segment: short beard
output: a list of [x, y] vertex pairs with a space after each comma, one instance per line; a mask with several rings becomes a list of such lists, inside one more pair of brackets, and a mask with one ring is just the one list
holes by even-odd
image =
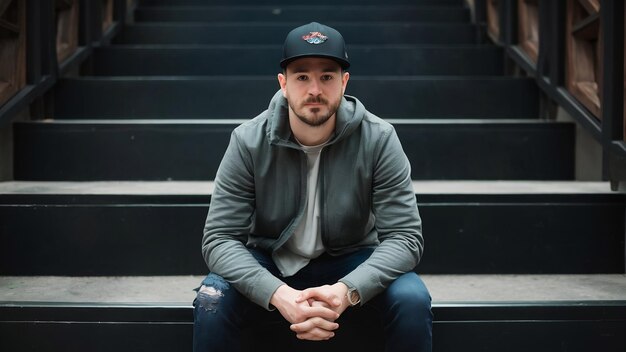
[[[296, 115], [300, 121], [312, 127], [318, 127], [324, 125], [336, 112], [338, 110], [339, 104], [333, 106], [329, 106], [329, 111], [327, 115], [319, 116], [319, 118], [315, 120], [308, 120], [305, 116], [301, 115], [296, 112], [297, 111], [292, 104], [288, 102], [294, 115]], [[328, 101], [323, 98], [319, 97], [317, 98], [311, 98], [307, 100], [304, 104], [309, 103], [321, 103], [328, 104]]]

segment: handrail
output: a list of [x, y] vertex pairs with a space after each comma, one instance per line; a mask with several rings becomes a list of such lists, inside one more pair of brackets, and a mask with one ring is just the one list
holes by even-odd
[[[52, 109], [50, 91], [60, 76], [78, 70], [81, 66], [92, 54], [95, 47], [108, 44], [121, 29], [127, 18], [127, 11], [133, 6], [130, 0], [108, 0], [104, 1], [82, 0], [41, 1], [37, 0], [6, 0], [1, 3], [12, 11], [24, 11], [25, 19], [25, 59], [19, 62], [25, 71], [25, 84], [11, 97], [0, 102], [0, 127], [11, 122], [22, 110], [30, 107], [30, 115], [32, 119], [42, 119], [50, 116]], [[9, 27], [14, 31], [21, 31], [17, 25], [10, 23], [3, 27]], [[19, 10], [11, 9], [12, 5]]]
[[[466, 2], [474, 14], [475, 23], [492, 30], [490, 36], [495, 44], [504, 48], [507, 56], [529, 76], [534, 77], [538, 85], [547, 96], [559, 105], [596, 139], [606, 152], [616, 160], [621, 160], [623, 165], [616, 167], [623, 170], [621, 178], [626, 180], [626, 151], [624, 101], [624, 65], [624, 22], [625, 12], [623, 0], [472, 0]], [[536, 59], [530, 56], [518, 36], [520, 16], [520, 8], [526, 5], [520, 2], [537, 3], [538, 11], [538, 51]], [[596, 94], [598, 108], [594, 109], [584, 98], [583, 94], [572, 93], [571, 82], [577, 70], [587, 70], [586, 74], [594, 76], [594, 80], [581, 83], [579, 87], [591, 98]], [[597, 67], [584, 67], [578, 62], [574, 65], [567, 66], [568, 55], [573, 55], [570, 45], [584, 45], [588, 55], [592, 55], [589, 61], [596, 61]], [[584, 38], [591, 39], [587, 42], [571, 43], [568, 31], [568, 21], [572, 21], [571, 14], [573, 6], [579, 6], [582, 10], [589, 13], [589, 17], [578, 20], [573, 27], [577, 33]], [[489, 18], [490, 14], [497, 13], [497, 19]], [[599, 21], [599, 31], [592, 28]], [[494, 23], [498, 24], [497, 28], [493, 29]]]

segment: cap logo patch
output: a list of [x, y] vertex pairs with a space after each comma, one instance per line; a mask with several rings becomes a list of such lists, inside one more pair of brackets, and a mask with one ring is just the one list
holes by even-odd
[[325, 42], [328, 38], [328, 36], [326, 36], [319, 32], [311, 32], [307, 35], [302, 36], [302, 39], [309, 43], [310, 44], [320, 44]]

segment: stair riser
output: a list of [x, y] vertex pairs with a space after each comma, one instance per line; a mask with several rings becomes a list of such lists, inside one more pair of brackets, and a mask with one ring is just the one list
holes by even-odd
[[[207, 124], [102, 124], [80, 123], [76, 124], [18, 123], [15, 127], [15, 180], [65, 180], [76, 181], [99, 180], [213, 180], [228, 143], [234, 124], [211, 125]], [[412, 166], [412, 179], [543, 179], [566, 180], [574, 178], [574, 126], [570, 124], [510, 124], [396, 124], [397, 132]]]
[[314, 21], [324, 23], [335, 21], [355, 21], [359, 22], [370, 21], [394, 21], [419, 22], [423, 23], [434, 22], [444, 23], [469, 22], [469, 13], [467, 9], [451, 7], [374, 7], [345, 7], [329, 6], [325, 7], [319, 6], [312, 7], [274, 6], [264, 7], [200, 7], [190, 8], [162, 7], [158, 8], [144, 7], [138, 8], [135, 12], [135, 21], [140, 22], [150, 21], [155, 22], [224, 22], [228, 21], [271, 22], [297, 22], [306, 23]]
[[[126, 26], [121, 34], [114, 39], [114, 44], [278, 44], [282, 45], [288, 32], [302, 23], [292, 22], [281, 24], [268, 23], [263, 25], [239, 24], [210, 25], [206, 24], [139, 24]], [[449, 44], [472, 44], [477, 42], [477, 30], [475, 26], [464, 24], [432, 25], [416, 24], [375, 24], [352, 24], [343, 22], [339, 23], [330, 22], [326, 24], [340, 31], [348, 46], [359, 44]]]
[[[55, 118], [148, 118], [185, 119], [237, 118], [250, 119], [266, 109], [272, 96], [280, 88], [276, 77], [253, 78], [229, 77], [225, 78], [171, 79], [98, 79], [60, 80], [56, 88]], [[478, 119], [501, 118], [536, 118], [538, 114], [538, 91], [534, 81], [525, 79], [486, 79], [480, 80], [448, 79], [409, 79], [384, 77], [372, 78], [355, 77], [349, 81], [346, 94], [356, 96], [369, 111], [383, 118], [473, 118]]]
[[[281, 70], [278, 64], [281, 59], [282, 49], [279, 45], [262, 47], [254, 46], [218, 47], [210, 49], [192, 49], [170, 48], [164, 46], [156, 48], [122, 48], [118, 47], [98, 48], [94, 58], [94, 75], [102, 76], [141, 75], [162, 75], [275, 75]], [[353, 47], [348, 50], [351, 63], [350, 72], [353, 77], [369, 75], [431, 75], [462, 76], [469, 75], [476, 76], [499, 75], [503, 74], [502, 51], [494, 47], [430, 48], [409, 47], [403, 48]]]
[[600, 273], [605, 271], [615, 273], [624, 272], [624, 205], [617, 204], [579, 203], [575, 204], [541, 203], [534, 204], [518, 201], [513, 203], [457, 204], [437, 204], [423, 205], [419, 208], [424, 217], [425, 255], [417, 271], [432, 274], [506, 274]]
[[[420, 212], [424, 222], [425, 254], [416, 271], [423, 274], [531, 274], [618, 273], [624, 270], [624, 205], [617, 202], [588, 202], [581, 196], [579, 202], [515, 204], [505, 203], [419, 203]], [[202, 275], [208, 272], [200, 253], [202, 230], [208, 208], [207, 204], [181, 205], [173, 204], [77, 205], [0, 206], [1, 233], [0, 275], [60, 275], [64, 276], [137, 275]], [[46, 238], [43, 245], [41, 235]]]
[[[467, 311], [465, 307], [440, 308], [436, 306], [432, 308], [435, 318], [433, 326], [433, 351], [441, 352], [462, 350], [492, 352], [508, 351], [517, 352], [589, 351], [622, 352], [626, 347], [626, 341], [623, 337], [623, 332], [626, 328], [626, 322], [623, 318], [611, 319], [602, 313], [589, 316], [583, 319], [563, 319], [556, 315], [545, 314], [541, 319], [525, 320], [507, 319], [516, 308], [500, 307], [500, 319], [482, 320], [482, 315], [478, 312], [463, 320], [450, 321], [439, 319], [441, 313]], [[190, 308], [181, 308], [187, 317], [185, 321], [147, 321], [143, 319], [131, 322], [103, 319], [99, 309], [85, 308], [80, 320], [50, 321], [29, 320], [0, 322], [0, 349], [17, 352], [38, 350], [42, 352], [63, 351], [127, 351], [148, 350], [157, 352], [191, 349], [193, 328]], [[243, 339], [244, 351], [292, 351], [313, 352], [322, 349], [329, 352], [350, 350], [373, 351], [383, 351], [383, 341], [380, 327], [376, 324], [364, 324], [363, 315], [361, 311], [348, 311], [341, 317], [349, 320], [340, 326], [336, 337], [326, 342], [298, 342], [286, 326], [278, 324], [246, 331]], [[603, 309], [612, 316], [623, 314], [624, 308], [620, 306], [610, 306]], [[568, 307], [569, 311], [585, 311], [585, 307]], [[41, 311], [47, 308], [34, 308]]]
[[146, 351], [161, 352], [192, 349], [193, 327], [192, 322], [182, 323], [175, 323], [133, 322], [129, 323], [109, 322], [47, 322], [36, 321], [32, 322], [0, 322], [0, 347], [3, 351], [22, 352], [30, 351], [49, 352], [83, 351], [102, 352]]

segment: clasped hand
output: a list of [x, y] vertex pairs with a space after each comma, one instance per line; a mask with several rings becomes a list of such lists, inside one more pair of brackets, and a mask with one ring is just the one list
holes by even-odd
[[272, 297], [270, 303], [277, 308], [283, 317], [291, 323], [290, 329], [295, 332], [299, 339], [319, 341], [320, 340], [327, 340], [335, 336], [334, 331], [338, 329], [340, 325], [335, 322], [348, 306], [347, 298], [345, 299], [348, 289], [346, 285], [342, 283], [337, 283], [333, 285], [327, 285], [305, 289], [301, 291], [292, 288], [287, 285], [283, 285], [279, 287]]

